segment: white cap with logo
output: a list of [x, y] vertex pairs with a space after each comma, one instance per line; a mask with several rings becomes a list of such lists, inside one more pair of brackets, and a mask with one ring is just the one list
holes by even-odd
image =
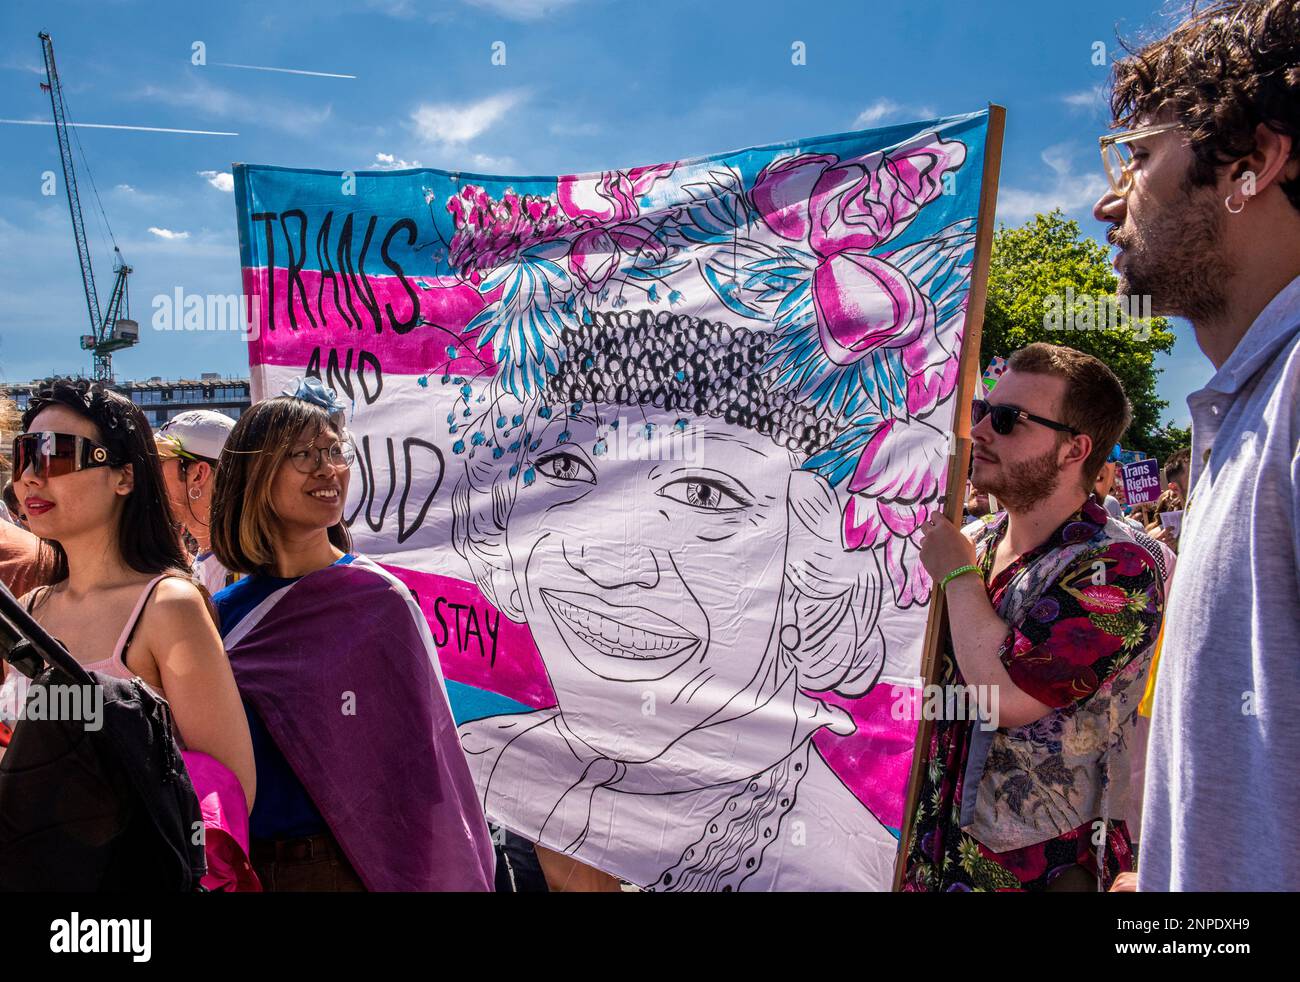
[[165, 459], [173, 457], [189, 458], [200, 457], [212, 460], [219, 460], [226, 440], [235, 424], [229, 416], [209, 410], [191, 410], [179, 414], [162, 425], [155, 435], [160, 455]]

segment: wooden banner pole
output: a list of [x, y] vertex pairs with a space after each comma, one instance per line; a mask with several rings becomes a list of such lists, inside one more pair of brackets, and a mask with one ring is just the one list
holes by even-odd
[[[981, 193], [977, 217], [976, 244], [957, 389], [952, 449], [942, 513], [955, 524], [961, 524], [971, 449], [969, 407], [979, 383], [979, 354], [986, 299], [1005, 120], [1005, 107], [990, 104], [984, 156]], [[932, 733], [932, 720], [919, 719], [900, 837], [900, 849], [895, 868], [894, 889], [901, 890], [910, 843], [910, 837]], [[921, 677], [923, 684], [933, 684], [937, 671], [941, 639], [947, 626], [944, 597], [936, 582], [932, 587], [930, 609], [922, 648]]]

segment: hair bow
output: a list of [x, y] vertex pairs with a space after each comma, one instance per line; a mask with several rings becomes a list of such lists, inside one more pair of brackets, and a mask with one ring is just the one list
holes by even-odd
[[294, 379], [288, 388], [281, 391], [283, 395], [307, 401], [321, 407], [331, 416], [345, 412], [346, 406], [338, 400], [336, 390], [327, 386], [317, 377], [307, 376]]

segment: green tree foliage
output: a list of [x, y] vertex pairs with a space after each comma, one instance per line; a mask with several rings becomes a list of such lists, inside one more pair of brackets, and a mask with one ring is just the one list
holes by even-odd
[[[980, 354], [982, 367], [995, 355], [1004, 356], [1036, 340], [1065, 345], [1095, 356], [1108, 365], [1121, 382], [1133, 407], [1133, 421], [1122, 442], [1126, 448], [1141, 450], [1162, 459], [1174, 450], [1190, 444], [1187, 430], [1160, 423], [1161, 412], [1169, 404], [1156, 396], [1155, 354], [1171, 352], [1175, 337], [1166, 318], [1136, 319], [1117, 328], [1102, 330], [1062, 330], [1051, 327], [1051, 313], [1056, 310], [1066, 326], [1090, 314], [1095, 319], [1103, 301], [1113, 305], [1117, 282], [1106, 248], [1082, 234], [1079, 224], [1058, 211], [1038, 215], [1021, 227], [1000, 227], [994, 235], [985, 319]], [[1068, 289], [1074, 302], [1066, 304]]]
[[1180, 449], [1191, 447], [1191, 427], [1181, 428], [1170, 423], [1156, 429], [1147, 439], [1145, 444], [1134, 444], [1133, 449], [1142, 450], [1160, 461], [1162, 468], [1169, 456]]

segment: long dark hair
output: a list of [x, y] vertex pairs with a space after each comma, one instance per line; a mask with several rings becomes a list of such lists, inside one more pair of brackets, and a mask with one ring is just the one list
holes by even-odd
[[[87, 379], [58, 379], [31, 399], [21, 421], [25, 432], [42, 409], [55, 405], [65, 407], [93, 423], [98, 431], [98, 440], [121, 465], [132, 464], [134, 487], [126, 499], [117, 530], [117, 547], [126, 565], [140, 573], [158, 574], [174, 570], [188, 576], [189, 562], [179, 542], [164, 486], [160, 461], [150, 426], [142, 411], [125, 397]], [[46, 540], [57, 558], [51, 582], [58, 583], [68, 577], [67, 555], [58, 541]]]

